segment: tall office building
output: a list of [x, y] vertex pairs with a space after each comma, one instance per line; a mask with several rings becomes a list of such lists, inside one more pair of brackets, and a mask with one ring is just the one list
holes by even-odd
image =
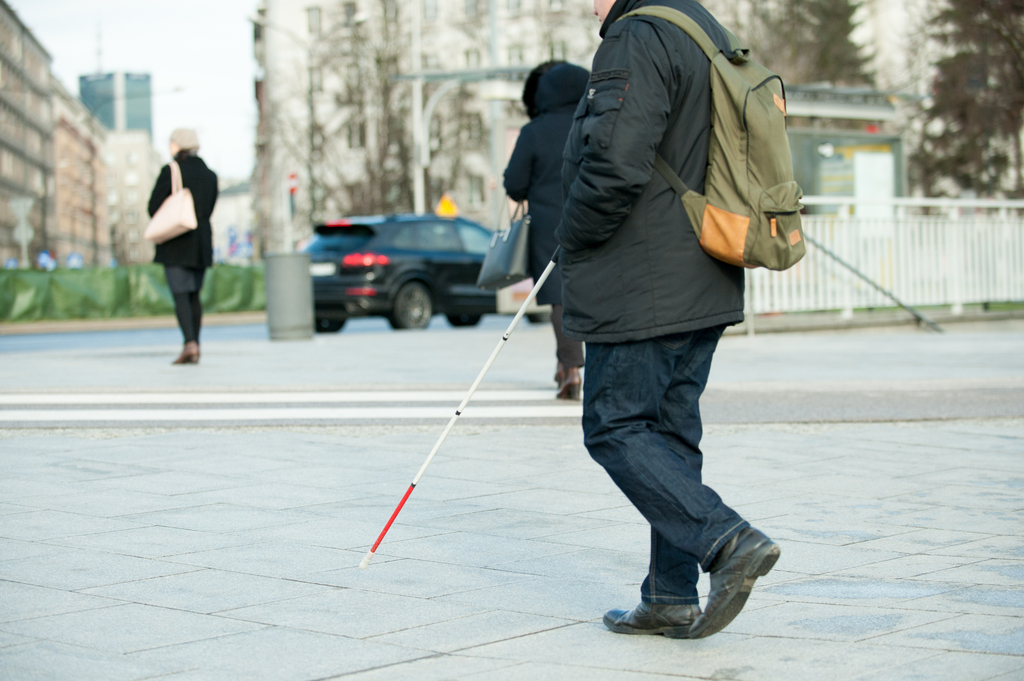
[[151, 80], [149, 74], [135, 74], [119, 72], [79, 76], [80, 98], [89, 110], [111, 131], [138, 130], [145, 130], [152, 135], [152, 105]]
[[159, 157], [152, 145], [152, 103], [150, 75], [117, 72], [79, 76], [80, 100], [108, 130], [103, 157], [107, 175], [106, 207], [109, 224], [109, 244], [115, 259], [122, 265], [152, 260], [154, 246], [141, 238], [148, 218], [146, 206], [153, 184], [160, 170]]

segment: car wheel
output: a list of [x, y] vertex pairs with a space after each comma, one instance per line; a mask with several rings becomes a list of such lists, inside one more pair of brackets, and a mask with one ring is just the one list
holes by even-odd
[[457, 314], [451, 314], [446, 316], [450, 324], [455, 327], [470, 326], [475, 326], [481, 321], [481, 315]]
[[422, 329], [427, 327], [433, 314], [433, 307], [430, 293], [426, 286], [419, 282], [414, 281], [406, 284], [400, 289], [395, 299], [393, 310], [389, 318], [392, 327], [396, 329]]
[[527, 319], [533, 324], [543, 324], [551, 322], [551, 317], [550, 313], [542, 312], [540, 313], [531, 313], [526, 315]]
[[314, 324], [315, 331], [321, 333], [339, 332], [347, 320], [328, 319], [322, 318], [316, 318]]

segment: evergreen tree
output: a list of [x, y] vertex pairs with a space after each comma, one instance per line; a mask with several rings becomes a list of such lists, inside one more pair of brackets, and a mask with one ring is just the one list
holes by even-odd
[[963, 190], [970, 190], [981, 196], [993, 196], [1003, 193], [1013, 196], [1023, 196], [1021, 135], [1024, 124], [1024, 3], [1020, 0], [947, 0], [931, 19], [932, 37], [947, 49], [948, 55], [938, 62], [932, 88], [932, 102], [925, 112], [925, 123], [920, 146], [912, 158], [915, 183], [928, 195], [942, 194], [943, 180], [951, 180]]
[[873, 85], [873, 79], [868, 70], [869, 57], [862, 56], [860, 47], [852, 41], [851, 36], [856, 26], [854, 16], [861, 3], [849, 0], [791, 0], [792, 24], [801, 34], [801, 47], [804, 69], [803, 82], [827, 81], [837, 85]]

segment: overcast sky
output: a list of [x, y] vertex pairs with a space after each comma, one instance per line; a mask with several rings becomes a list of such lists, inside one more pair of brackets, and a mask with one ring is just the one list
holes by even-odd
[[101, 70], [148, 73], [152, 75], [154, 145], [166, 161], [169, 133], [178, 126], [197, 129], [201, 145], [200, 154], [221, 177], [245, 179], [252, 172], [256, 115], [253, 80], [257, 69], [252, 54], [252, 29], [247, 17], [254, 13], [257, 0], [177, 0], [173, 2], [141, 2], [137, 0], [6, 0], [51, 55], [53, 72], [73, 94], [78, 94], [78, 76], [97, 71], [97, 31], [101, 31]]

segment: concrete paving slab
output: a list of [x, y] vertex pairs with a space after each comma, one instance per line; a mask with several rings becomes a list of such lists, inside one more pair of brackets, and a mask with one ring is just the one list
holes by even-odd
[[48, 510], [39, 510], [7, 516], [0, 528], [0, 536], [9, 539], [36, 540], [42, 541], [74, 536], [93, 534], [145, 527], [148, 523], [130, 521], [121, 519], [101, 518], [72, 513]]
[[355, 681], [391, 681], [396, 678], [413, 679], [420, 681], [448, 681], [452, 679], [475, 678], [489, 678], [505, 669], [513, 670], [521, 666], [519, 663], [502, 660], [497, 660], [453, 654], [433, 654], [415, 660], [354, 673], [343, 678]]
[[980, 585], [971, 585], [951, 590], [932, 596], [928, 596], [906, 602], [899, 606], [915, 609], [973, 614], [1024, 617], [1024, 587], [1015, 587]]
[[392, 664], [422, 656], [422, 652], [385, 644], [280, 627], [268, 627], [255, 631], [155, 649], [126, 656], [130, 662], [164, 669], [166, 673], [180, 671], [172, 679], [244, 679], [256, 681], [301, 681], [339, 676], [348, 672]]
[[[50, 541], [50, 545], [76, 548], [142, 558], [168, 558], [200, 552], [237, 546], [246, 544], [247, 540], [230, 535], [167, 527], [151, 526], [142, 528], [64, 538]], [[181, 560], [169, 560], [170, 563], [185, 562]]]
[[190, 642], [261, 628], [261, 626], [241, 621], [137, 604], [122, 604], [111, 607], [42, 617], [1, 624], [0, 629], [22, 635], [113, 653], [127, 653]]
[[249, 606], [276, 602], [325, 591], [328, 587], [285, 579], [276, 579], [222, 570], [208, 569], [84, 590], [80, 593], [100, 596], [124, 602], [156, 606], [188, 612], [207, 614]]
[[930, 552], [938, 555], [971, 556], [989, 558], [1024, 559], [1024, 537], [1011, 535], [992, 536], [977, 540], [934, 549]]
[[874, 643], [920, 648], [969, 651], [1020, 656], [1024, 655], [1024, 617], [973, 615], [961, 615], [908, 630], [884, 634], [873, 639]]
[[[932, 681], [943, 678], [961, 681], [986, 681], [990, 679], [1005, 678], [1009, 681], [1009, 677], [1019, 678], [1024, 668], [1024, 659], [1006, 656], [986, 656], [986, 665], [978, 666], [978, 656], [957, 652], [947, 652], [921, 660], [917, 660], [911, 663], [897, 665], [884, 671], [884, 676], [888, 678], [897, 678], [907, 681]], [[856, 678], [865, 681], [880, 678], [876, 671]]]
[[[299, 597], [277, 603], [240, 608], [220, 613], [224, 616], [246, 621], [355, 638], [367, 638], [458, 619], [487, 612], [487, 608], [469, 604], [343, 588], [333, 588], [315, 595]], [[392, 613], [401, 613], [401, 617], [387, 617]]]
[[829, 669], [829, 679], [848, 679], [867, 671], [878, 672], [901, 663], [933, 656], [933, 651], [864, 644], [851, 647], [849, 643], [757, 637], [723, 633], [696, 641], [672, 641], [659, 637], [638, 636], [630, 637], [612, 634], [599, 623], [584, 623], [476, 648], [465, 654], [480, 654], [513, 660], [571, 665], [585, 673], [591, 668], [664, 675], [686, 674], [696, 677], [750, 680], [778, 678], [804, 680], [821, 679], [822, 670]]
[[34, 640], [30, 643], [0, 649], [0, 666], [6, 679], [74, 679], [82, 681], [135, 681], [165, 674], [168, 670], [164, 667], [126, 659], [124, 655], [102, 651], [76, 645], [69, 645], [48, 641]]
[[955, 614], [850, 605], [790, 602], [741, 613], [730, 626], [730, 631], [739, 634], [754, 634], [772, 630], [773, 635], [789, 639], [809, 639], [845, 642], [855, 642], [919, 627], [953, 618]]
[[121, 605], [118, 601], [65, 590], [36, 586], [14, 582], [5, 581], [0, 584], [0, 591], [3, 595], [3, 607], [0, 611], [0, 623], [14, 622], [42, 616], [90, 610]]
[[953, 583], [927, 582], [897, 579], [874, 579], [836, 576], [802, 577], [779, 583], [767, 583], [762, 585], [759, 579], [758, 596], [788, 602], [804, 602], [847, 605], [914, 608], [915, 601], [963, 589], [962, 585]]
[[386, 642], [407, 647], [438, 652], [453, 652], [481, 645], [544, 631], [571, 624], [572, 621], [502, 610], [483, 613], [407, 629], [398, 632], [376, 636], [370, 640]]
[[[317, 573], [311, 577], [319, 583], [348, 588], [421, 598], [434, 598], [446, 595], [472, 591], [525, 581], [528, 577], [514, 573], [456, 564], [446, 564], [408, 559], [398, 559], [377, 563], [375, 558], [373, 571], [358, 569], [356, 561], [348, 568]], [[381, 557], [390, 556], [381, 547]]]
[[196, 570], [192, 567], [155, 560], [77, 549], [68, 549], [61, 552], [51, 553], [0, 563], [0, 580], [67, 590], [76, 590], [181, 573]]

